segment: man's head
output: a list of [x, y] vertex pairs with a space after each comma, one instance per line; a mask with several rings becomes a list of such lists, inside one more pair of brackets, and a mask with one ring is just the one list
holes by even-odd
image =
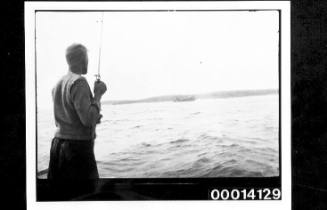
[[69, 66], [70, 71], [75, 73], [78, 74], [86, 74], [87, 72], [88, 60], [87, 51], [86, 47], [81, 44], [71, 44], [66, 50], [66, 59]]

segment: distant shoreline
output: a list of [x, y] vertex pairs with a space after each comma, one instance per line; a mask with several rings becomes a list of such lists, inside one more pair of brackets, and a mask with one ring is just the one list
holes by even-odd
[[[165, 102], [170, 102], [168, 101], [175, 102], [192, 101], [201, 99], [228, 98], [240, 97], [255, 96], [265, 95], [278, 94], [278, 90], [274, 89], [266, 89], [262, 90], [247, 90], [225, 91], [221, 91], [208, 93], [198, 94], [190, 94], [170, 95], [158, 96], [135, 100], [113, 100], [103, 101], [102, 104], [105, 105], [119, 105], [123, 104], [144, 103]], [[193, 100], [186, 100], [184, 99], [189, 99], [191, 98]]]

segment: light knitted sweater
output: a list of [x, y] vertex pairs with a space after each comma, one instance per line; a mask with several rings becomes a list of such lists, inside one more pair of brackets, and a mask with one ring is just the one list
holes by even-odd
[[99, 104], [95, 103], [93, 97], [92, 93], [86, 79], [83, 76], [70, 72], [68, 74], [61, 78], [53, 89], [52, 92], [54, 107], [54, 114], [57, 130], [55, 134], [55, 137], [66, 139], [77, 140], [90, 140], [95, 139], [95, 127], [100, 118], [100, 109]]

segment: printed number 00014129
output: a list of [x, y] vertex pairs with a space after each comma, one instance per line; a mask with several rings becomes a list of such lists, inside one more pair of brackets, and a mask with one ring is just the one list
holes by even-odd
[[281, 192], [279, 188], [269, 189], [271, 188], [265, 188], [263, 189], [224, 189], [218, 190], [220, 189], [215, 189], [211, 190], [210, 194], [210, 198], [214, 200], [277, 200], [281, 199]]

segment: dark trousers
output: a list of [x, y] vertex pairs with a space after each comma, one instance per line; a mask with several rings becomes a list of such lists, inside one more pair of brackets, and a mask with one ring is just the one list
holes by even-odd
[[99, 177], [95, 158], [94, 153], [94, 140], [71, 140], [56, 138], [55, 137], [52, 141], [50, 153], [50, 158], [48, 174], [48, 179], [52, 186], [56, 194], [63, 195], [64, 199], [71, 199], [88, 194], [92, 193], [96, 188], [97, 180]]

